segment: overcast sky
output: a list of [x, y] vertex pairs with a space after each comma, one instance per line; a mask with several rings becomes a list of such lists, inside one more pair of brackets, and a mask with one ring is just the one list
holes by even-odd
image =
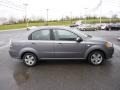
[[[71, 12], [72, 13], [72, 17], [80, 16], [91, 15], [95, 15], [99, 16], [100, 14], [100, 6], [99, 8], [96, 6], [101, 4], [100, 0], [0, 0], [0, 17], [9, 17], [14, 16], [12, 17], [20, 18], [24, 16], [25, 14], [25, 6], [24, 8], [23, 3], [27, 3], [28, 5], [27, 12], [27, 16], [30, 17], [41, 17], [46, 18], [46, 9], [49, 9], [48, 13], [49, 15], [49, 19], [58, 19], [62, 17], [69, 16], [71, 16]], [[101, 14], [105, 16], [109, 16], [109, 17], [113, 15], [114, 14], [120, 14], [120, 0], [102, 0], [102, 7]], [[89, 9], [84, 9], [87, 8]]]

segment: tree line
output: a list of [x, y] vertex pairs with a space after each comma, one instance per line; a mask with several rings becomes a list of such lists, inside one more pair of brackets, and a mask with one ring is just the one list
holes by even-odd
[[[86, 20], [94, 20], [95, 18], [95, 20], [99, 19], [100, 17], [95, 16], [91, 16], [81, 17], [83, 16], [79, 17], [75, 17], [65, 16], [67, 17], [63, 17], [57, 20], [58, 19], [54, 20], [49, 20], [49, 22], [53, 22], [64, 21], [69, 21], [73, 20], [71, 21], [84, 20], [86, 17]], [[3, 21], [2, 25], [3, 24], [17, 24], [26, 23], [26, 18], [24, 17], [20, 19], [14, 18], [16, 17], [11, 16], [10, 18], [1, 17], [0, 20], [1, 21]], [[42, 17], [37, 17], [33, 16], [27, 19], [27, 21], [31, 23], [41, 23], [46, 21], [46, 19]], [[115, 14], [113, 15], [112, 15], [111, 19], [117, 19], [115, 21], [115, 22], [119, 22], [119, 17]], [[103, 16], [100, 18], [104, 19], [109, 19], [111, 18]]]

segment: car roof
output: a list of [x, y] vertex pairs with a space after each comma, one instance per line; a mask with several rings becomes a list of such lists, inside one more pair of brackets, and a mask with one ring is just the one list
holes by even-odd
[[72, 28], [68, 26], [42, 26], [34, 28], [29, 31], [30, 32], [36, 31], [42, 29], [56, 29], [54, 28], [66, 29], [70, 30]]
[[70, 29], [70, 27], [68, 26], [41, 26], [34, 29], [48, 29], [57, 28], [66, 29]]
[[35, 31], [42, 29], [58, 29], [56, 28], [61, 29], [73, 30], [72, 29], [72, 28], [68, 26], [41, 26], [39, 27], [38, 27], [31, 29], [27, 32], [27, 36], [28, 35]]

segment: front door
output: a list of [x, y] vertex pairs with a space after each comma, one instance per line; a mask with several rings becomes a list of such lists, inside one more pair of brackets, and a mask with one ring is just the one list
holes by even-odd
[[70, 59], [75, 58], [83, 58], [83, 54], [84, 50], [83, 52], [85, 46], [83, 42], [76, 42], [76, 38], [79, 37], [77, 35], [67, 30], [61, 29], [57, 29], [53, 30], [53, 31], [55, 39], [54, 44], [55, 45], [54, 48], [55, 54], [55, 58], [72, 58]]

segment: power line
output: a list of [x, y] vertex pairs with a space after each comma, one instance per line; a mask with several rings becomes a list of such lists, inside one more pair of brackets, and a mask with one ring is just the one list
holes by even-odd
[[26, 7], [22, 4], [24, 3], [19, 1], [14, 0], [15, 2], [10, 1], [8, 0], [4, 0], [7, 1], [15, 5], [17, 4], [18, 5], [22, 7]]
[[7, 7], [10, 9], [13, 9], [18, 10], [23, 12], [25, 11], [17, 8], [16, 8], [3, 4], [0, 3], [0, 5]]
[[7, 7], [17, 9], [15, 10], [20, 10], [24, 11], [25, 10], [25, 6], [22, 4], [23, 5], [19, 5], [13, 2], [8, 0], [3, 0], [5, 1], [0, 1], [1, 4], [2, 2], [2, 5]]
[[5, 5], [11, 6], [12, 7], [16, 7], [20, 9], [23, 9], [24, 11], [24, 8], [19, 6], [20, 5], [16, 5], [16, 4], [12, 2], [0, 1], [0, 3], [4, 4]]
[[19, 0], [14, 0], [15, 2], [23, 4], [23, 1], [22, 0], [20, 1], [21, 0], [17, 1]]
[[103, 1], [101, 0], [100, 0], [98, 4], [97, 3], [96, 7], [92, 8], [91, 11], [95, 11], [99, 9], [102, 5]]
[[[16, 2], [13, 2], [9, 0], [4, 0], [5, 1], [13, 3], [16, 3], [20, 5], [20, 4], [23, 5], [23, 2], [16, 0], [18, 1], [14, 0]], [[2, 1], [2, 0], [1, 0], [1, 1]]]

